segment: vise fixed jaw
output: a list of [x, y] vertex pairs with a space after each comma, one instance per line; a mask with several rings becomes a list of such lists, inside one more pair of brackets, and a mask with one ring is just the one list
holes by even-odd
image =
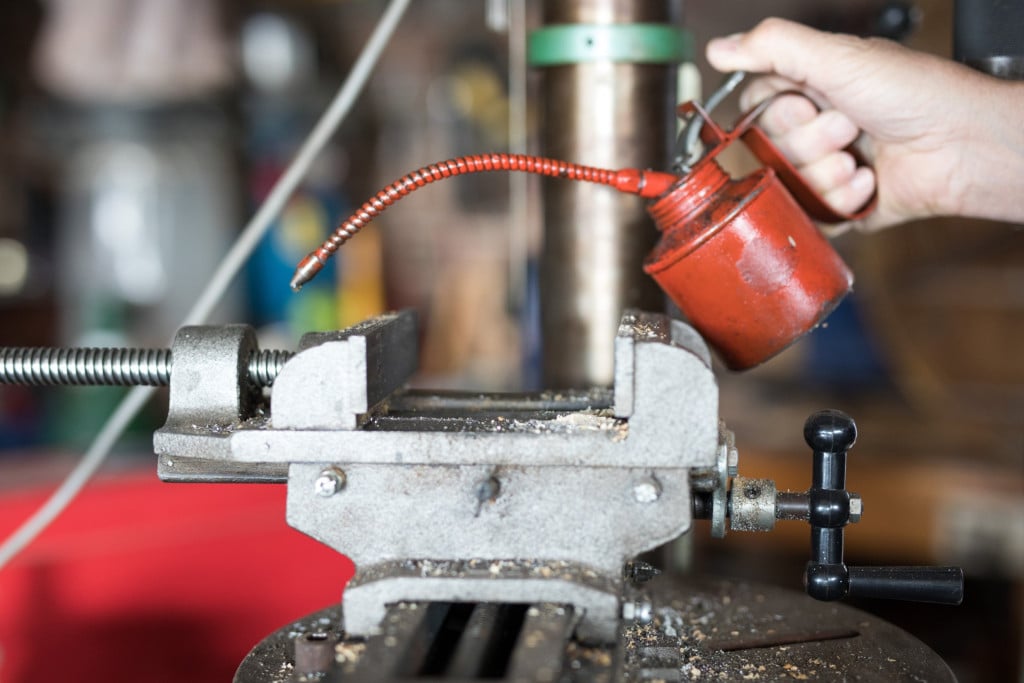
[[[197, 412], [204, 376], [188, 375], [200, 384], [184, 395], [172, 393], [168, 421], [154, 436], [162, 478], [176, 480], [288, 480], [288, 524], [352, 558], [358, 570], [345, 592], [345, 630], [351, 634], [375, 633], [388, 604], [411, 600], [466, 602], [570, 602], [581, 617], [576, 633], [586, 640], [614, 641], [620, 621], [623, 563], [688, 531], [692, 516], [690, 472], [714, 467], [719, 446], [718, 392], [706, 345], [689, 326], [661, 315], [627, 311], [616, 337], [614, 387], [581, 392], [504, 395], [413, 392], [402, 388], [416, 367], [416, 323], [410, 312], [385, 315], [339, 333], [306, 335], [298, 353], [277, 374], [268, 402], [253, 401], [240, 376], [236, 412], [219, 403], [217, 414], [205, 422]], [[242, 350], [218, 346], [225, 367], [235, 367]], [[179, 344], [188, 345], [219, 328], [192, 328]], [[179, 366], [176, 340], [171, 385], [187, 368]]]

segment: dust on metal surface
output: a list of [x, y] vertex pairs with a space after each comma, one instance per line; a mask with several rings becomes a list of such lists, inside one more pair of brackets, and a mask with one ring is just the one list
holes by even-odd
[[[956, 681], [950, 669], [934, 652], [904, 631], [863, 612], [840, 604], [817, 602], [797, 592], [772, 587], [700, 577], [673, 578], [662, 576], [625, 598], [650, 604], [652, 617], [647, 623], [622, 619], [615, 645], [593, 646], [571, 638], [572, 609], [551, 603], [520, 607], [522, 619], [517, 638], [505, 640], [497, 653], [484, 645], [493, 636], [496, 605], [471, 605], [462, 610], [463, 619], [442, 660], [449, 671], [423, 668], [430, 660], [439, 626], [451, 611], [451, 605], [431, 608], [429, 603], [399, 603], [390, 607], [379, 635], [364, 639], [345, 636], [335, 645], [335, 666], [321, 681], [402, 681], [427, 671], [434, 680], [475, 682], [487, 656], [504, 666], [499, 681], [595, 683], [658, 681], [830, 680], [841, 681], [917, 680], [941, 683]], [[284, 627], [256, 646], [239, 668], [234, 683], [283, 683], [293, 680], [292, 641], [306, 633], [339, 628], [343, 611], [338, 605]]]

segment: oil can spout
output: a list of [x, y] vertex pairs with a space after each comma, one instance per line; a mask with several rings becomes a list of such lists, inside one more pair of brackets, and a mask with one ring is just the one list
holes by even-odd
[[437, 181], [464, 174], [499, 171], [523, 172], [546, 176], [606, 185], [625, 193], [635, 194], [648, 199], [655, 199], [667, 193], [680, 178], [672, 174], [652, 170], [626, 169], [617, 171], [576, 164], [561, 160], [518, 154], [493, 153], [454, 158], [418, 169], [382, 189], [335, 229], [322, 245], [308, 255], [298, 265], [289, 284], [296, 293], [319, 272], [337, 249], [377, 216], [398, 200], [419, 188]]
[[667, 193], [681, 178], [673, 174], [651, 170], [623, 169], [616, 173], [614, 188], [624, 193], [635, 194], [647, 199], [656, 199]]

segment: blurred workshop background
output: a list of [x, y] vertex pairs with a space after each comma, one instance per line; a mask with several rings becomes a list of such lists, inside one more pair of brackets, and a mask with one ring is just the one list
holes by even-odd
[[[165, 346], [234, 236], [282, 171], [362, 47], [384, 4], [368, 0], [53, 0], [0, 3], [0, 346]], [[851, 564], [959, 564], [968, 572], [967, 599], [959, 609], [867, 602], [861, 606], [906, 628], [941, 653], [964, 683], [1020, 679], [1024, 606], [1024, 235], [1018, 226], [942, 218], [871, 235], [846, 234], [834, 242], [857, 274], [856, 291], [821, 328], [763, 367], [740, 375], [721, 370], [722, 416], [737, 435], [743, 472], [798, 491], [807, 488], [810, 458], [800, 432], [805, 416], [819, 407], [839, 407], [857, 418], [861, 435], [850, 461], [849, 488], [865, 498], [865, 518], [846, 535]], [[541, 239], [540, 181], [491, 174], [439, 184], [394, 208], [339, 252], [336, 261], [298, 298], [287, 287], [292, 267], [351, 209], [389, 181], [427, 163], [467, 153], [538, 148], [536, 76], [525, 65], [525, 34], [539, 15], [535, 0], [419, 0], [413, 4], [351, 115], [254, 255], [214, 320], [256, 324], [264, 348], [291, 347], [303, 331], [340, 328], [387, 309], [414, 307], [422, 314], [421, 385], [512, 391], [540, 388], [538, 256]], [[132, 428], [101, 476], [43, 537], [0, 574], [0, 682], [62, 680], [224, 681], [260, 637], [292, 619], [335, 601], [352, 569], [347, 561], [284, 525], [284, 487], [159, 484], [150, 440], [166, 409], [159, 395]], [[33, 388], [0, 386], [0, 535], [11, 533], [71, 467], [123, 393], [113, 388]], [[699, 94], [718, 83], [701, 56], [707, 39], [748, 28], [766, 15], [785, 16], [828, 30], [887, 36], [936, 54], [951, 54], [953, 1], [686, 0], [681, 13], [695, 45], [681, 87]], [[799, 587], [807, 527], [781, 525], [774, 533], [712, 540], [701, 525], [676, 552], [691, 569]], [[716, 116], [728, 122], [738, 113], [731, 101]]]

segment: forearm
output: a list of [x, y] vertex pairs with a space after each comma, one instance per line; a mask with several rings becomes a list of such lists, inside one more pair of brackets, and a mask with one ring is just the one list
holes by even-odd
[[967, 126], [962, 168], [962, 194], [950, 213], [989, 219], [1024, 223], [1024, 83], [987, 79], [974, 110], [976, 118]]

